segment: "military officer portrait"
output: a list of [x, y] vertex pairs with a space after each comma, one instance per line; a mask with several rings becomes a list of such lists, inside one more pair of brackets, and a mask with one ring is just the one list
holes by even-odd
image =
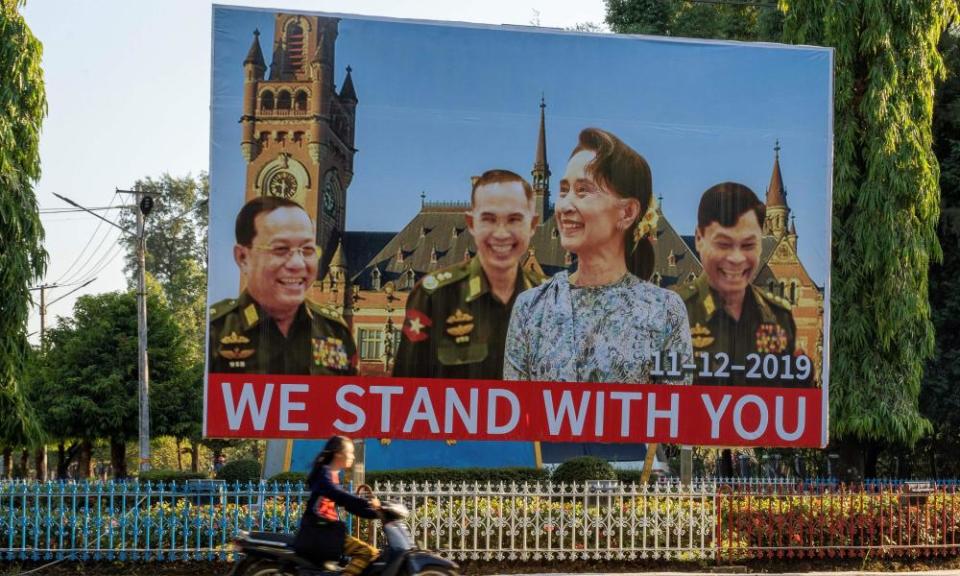
[[466, 212], [466, 225], [476, 244], [476, 255], [467, 261], [425, 276], [412, 291], [408, 299], [401, 339], [393, 372], [393, 376], [446, 378], [501, 379], [506, 334], [514, 301], [519, 293], [540, 283], [542, 278], [521, 268], [538, 223], [532, 186], [520, 176], [507, 170], [490, 170], [481, 175], [473, 184], [470, 211]]
[[307, 300], [307, 294], [317, 275], [319, 258], [315, 227], [305, 210], [292, 200], [276, 197], [258, 197], [245, 204], [236, 218], [233, 257], [240, 270], [242, 290], [238, 298], [219, 301], [209, 309], [209, 372], [230, 373], [337, 375], [356, 373], [356, 348], [347, 324], [335, 309]]
[[[703, 268], [701, 275], [692, 283], [677, 287], [686, 305], [697, 369], [693, 380], [695, 384], [772, 386], [804, 386], [810, 379], [800, 381], [790, 375], [796, 373], [796, 366], [784, 366], [783, 362], [794, 362], [796, 329], [789, 302], [752, 284], [760, 268], [763, 229], [767, 209], [751, 189], [739, 183], [725, 182], [711, 187], [702, 195], [698, 210], [695, 243]], [[777, 369], [764, 374], [758, 365], [766, 355], [775, 355]], [[708, 359], [709, 375], [703, 375], [704, 358]]]

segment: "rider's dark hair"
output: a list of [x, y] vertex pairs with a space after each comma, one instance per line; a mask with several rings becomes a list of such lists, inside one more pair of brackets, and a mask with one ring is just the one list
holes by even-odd
[[322, 473], [323, 467], [329, 465], [337, 454], [343, 450], [346, 444], [352, 442], [348, 437], [336, 435], [330, 438], [326, 443], [320, 453], [317, 455], [307, 479], [307, 484], [312, 485], [317, 476]]

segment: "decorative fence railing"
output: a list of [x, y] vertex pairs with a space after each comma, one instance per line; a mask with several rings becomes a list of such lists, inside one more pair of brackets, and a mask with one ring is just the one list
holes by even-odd
[[[714, 558], [721, 563], [761, 557], [827, 557], [941, 555], [960, 553], [960, 497], [956, 486], [927, 483], [845, 486], [828, 483], [758, 483], [720, 484], [714, 481], [699, 481], [686, 486], [673, 481], [641, 486], [602, 482], [578, 484], [386, 484], [374, 487], [381, 499], [401, 501], [411, 509], [409, 524], [417, 542], [456, 560], [502, 560], [535, 561], [586, 559], [611, 560], [662, 559], [688, 560]], [[230, 559], [230, 542], [238, 530], [295, 531], [307, 494], [301, 485], [256, 483], [240, 486], [207, 480], [183, 484], [115, 483], [0, 483], [0, 560], [147, 560]], [[365, 521], [358, 528], [375, 543], [383, 537]]]

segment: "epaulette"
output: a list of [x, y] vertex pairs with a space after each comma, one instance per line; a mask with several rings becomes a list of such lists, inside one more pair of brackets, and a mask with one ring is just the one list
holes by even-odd
[[791, 311], [792, 307], [790, 303], [787, 299], [784, 298], [762, 289], [760, 291], [763, 297], [771, 304], [779, 308], [781, 308], [787, 311]]
[[212, 305], [209, 310], [209, 317], [210, 323], [237, 309], [238, 303], [238, 299], [224, 299]]
[[464, 278], [469, 274], [468, 263], [460, 263], [427, 275], [419, 283], [427, 292], [432, 292], [439, 288], [456, 282]]
[[314, 312], [339, 324], [345, 327], [348, 327], [346, 322], [340, 313], [333, 306], [326, 304], [322, 304], [307, 300], [308, 311]]

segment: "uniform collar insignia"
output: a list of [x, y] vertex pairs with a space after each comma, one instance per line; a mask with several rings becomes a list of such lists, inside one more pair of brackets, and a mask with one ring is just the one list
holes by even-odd
[[705, 316], [705, 321], [710, 321], [717, 308], [716, 303], [706, 274], [704, 271], [693, 283], [698, 295], [697, 297], [702, 303]]
[[468, 292], [465, 300], [469, 303], [476, 299], [488, 290], [488, 284], [479, 259], [477, 256], [473, 257], [468, 265]]
[[243, 309], [244, 318], [248, 326], [253, 326], [258, 322], [259, 318], [256, 306], [254, 304], [250, 304]]
[[250, 295], [247, 291], [243, 291], [238, 300], [237, 306], [242, 315], [244, 322], [243, 330], [246, 330], [256, 325], [260, 319], [258, 305], [254, 299]]

